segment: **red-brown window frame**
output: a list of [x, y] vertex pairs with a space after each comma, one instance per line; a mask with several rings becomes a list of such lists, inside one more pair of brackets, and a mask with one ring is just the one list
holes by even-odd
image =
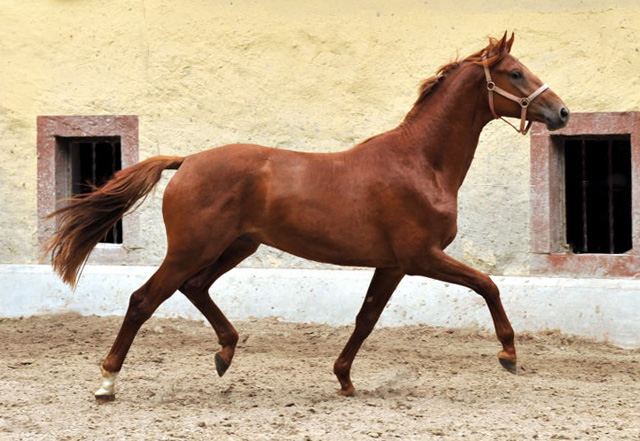
[[[102, 137], [120, 137], [121, 153], [121, 167], [125, 168], [138, 162], [138, 117], [134, 115], [93, 115], [89, 116], [77, 115], [59, 115], [57, 116], [38, 116], [37, 121], [38, 213], [38, 240], [41, 245], [55, 230], [56, 226], [54, 221], [46, 219], [46, 216], [62, 206], [61, 200], [70, 196], [69, 165], [61, 150], [59, 143], [61, 138]], [[99, 263], [122, 263], [126, 260], [126, 248], [136, 247], [139, 237], [139, 217], [134, 213], [123, 218], [123, 244], [99, 244], [92, 253], [90, 262]]]
[[[531, 202], [530, 207], [531, 245], [531, 268], [533, 274], [548, 275], [572, 275], [600, 277], [632, 277], [640, 275], [640, 112], [604, 112], [602, 113], [582, 113], [572, 114], [570, 122], [565, 128], [552, 132], [548, 131], [543, 125], [535, 124], [531, 133]], [[581, 136], [616, 136], [625, 135], [630, 137], [631, 150], [632, 206], [632, 249], [623, 254], [574, 254], [566, 248], [564, 189], [564, 159], [560, 145], [562, 137]]]

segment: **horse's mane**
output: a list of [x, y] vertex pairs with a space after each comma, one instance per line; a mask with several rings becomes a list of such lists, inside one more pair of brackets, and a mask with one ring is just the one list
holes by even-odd
[[422, 81], [419, 90], [419, 95], [411, 112], [407, 116], [413, 116], [417, 107], [433, 94], [433, 93], [445, 79], [449, 73], [465, 63], [481, 63], [485, 55], [489, 66], [491, 66], [499, 62], [505, 55], [509, 53], [513, 39], [513, 34], [510, 40], [506, 40], [506, 32], [502, 39], [490, 38], [488, 46], [462, 59], [457, 59], [442, 66], [438, 69], [435, 75]]

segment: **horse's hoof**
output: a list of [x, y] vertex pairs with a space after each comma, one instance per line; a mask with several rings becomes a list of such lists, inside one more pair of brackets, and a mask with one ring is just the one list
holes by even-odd
[[338, 391], [338, 395], [347, 397], [351, 397], [355, 395], [355, 388], [352, 386], [346, 389], [341, 389]]
[[215, 356], [215, 364], [218, 375], [221, 377], [223, 376], [229, 367], [229, 365], [222, 357], [218, 352]]
[[95, 398], [97, 403], [99, 404], [103, 404], [114, 401], [115, 399], [115, 395], [97, 395], [96, 393]]
[[503, 368], [507, 370], [509, 372], [513, 374], [517, 374], [517, 362], [514, 360], [507, 359], [503, 358], [499, 358], [499, 361]]

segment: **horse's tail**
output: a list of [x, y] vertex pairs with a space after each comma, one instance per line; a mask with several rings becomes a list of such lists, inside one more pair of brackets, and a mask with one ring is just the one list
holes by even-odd
[[146, 197], [161, 178], [162, 171], [166, 169], [178, 169], [185, 158], [181, 157], [156, 156], [117, 172], [111, 180], [91, 193], [76, 196], [70, 199], [66, 206], [50, 214], [48, 218], [58, 217], [58, 230], [42, 246], [44, 255], [51, 253], [51, 262], [54, 269], [66, 283], [74, 287], [85, 263], [91, 251], [108, 232], [128, 211], [137, 209], [136, 202]]

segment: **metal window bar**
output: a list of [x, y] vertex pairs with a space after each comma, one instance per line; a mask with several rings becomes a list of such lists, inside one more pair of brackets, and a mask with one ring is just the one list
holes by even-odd
[[582, 208], [582, 231], [583, 235], [582, 246], [582, 252], [584, 253], [588, 252], [588, 227], [587, 204], [587, 190], [588, 184], [586, 162], [586, 141], [583, 137], [581, 140], [581, 199]]
[[609, 137], [607, 145], [608, 171], [607, 169], [608, 203], [608, 215], [609, 237], [609, 254], [615, 254], [615, 245], [614, 238], [615, 233], [614, 202], [613, 159], [613, 140]]
[[92, 142], [91, 143], [91, 182], [92, 186], [97, 186], [96, 163], [96, 142], [94, 141]]
[[[113, 238], [113, 243], [122, 243], [121, 234], [122, 224], [121, 220], [114, 225], [112, 230]], [[116, 146], [114, 142], [110, 142], [111, 150], [111, 168], [113, 174], [120, 168], [119, 164], [116, 164]]]

